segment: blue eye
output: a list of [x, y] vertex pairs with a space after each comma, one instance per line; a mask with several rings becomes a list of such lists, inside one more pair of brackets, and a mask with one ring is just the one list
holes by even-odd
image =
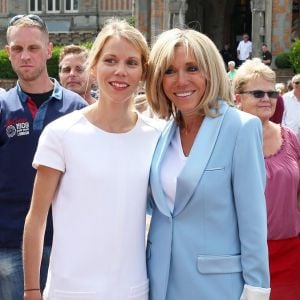
[[188, 72], [196, 72], [200, 69], [196, 66], [189, 66], [187, 69]]
[[138, 62], [136, 60], [132, 59], [133, 60], [128, 60], [127, 64], [130, 66], [137, 66], [138, 64]]
[[108, 58], [110, 59], [105, 59], [105, 62], [111, 64], [112, 64], [116, 63], [116, 60], [112, 58]]
[[174, 70], [172, 68], [168, 68], [167, 70], [166, 68], [165, 75], [169, 75], [174, 73]]

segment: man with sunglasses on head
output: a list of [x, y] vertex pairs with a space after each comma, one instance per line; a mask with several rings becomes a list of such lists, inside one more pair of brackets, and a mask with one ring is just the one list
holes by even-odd
[[46, 279], [52, 234], [51, 225], [47, 226], [44, 244], [44, 252], [41, 267], [41, 282], [40, 286], [23, 285], [23, 275], [21, 245], [25, 219], [30, 203], [35, 174], [32, 163], [38, 140], [42, 130], [47, 124], [61, 116], [88, 105], [79, 95], [64, 88], [54, 79], [49, 77], [47, 70], [47, 61], [52, 55], [52, 44], [49, 40], [49, 34], [45, 23], [38, 15], [19, 15], [12, 18], [8, 24], [6, 49], [13, 68], [19, 78], [15, 87], [4, 93], [0, 93], [0, 299], [7, 300], [16, 300], [23, 299], [24, 293], [31, 293], [38, 289], [43, 289]]
[[296, 74], [292, 79], [292, 85], [293, 89], [283, 95], [284, 105], [284, 110], [282, 122], [283, 125], [291, 129], [295, 132], [299, 139], [300, 139], [300, 74]]

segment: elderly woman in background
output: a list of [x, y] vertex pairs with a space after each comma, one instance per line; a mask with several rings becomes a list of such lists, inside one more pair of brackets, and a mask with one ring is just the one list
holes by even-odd
[[268, 238], [271, 284], [271, 300], [300, 300], [300, 240], [299, 235], [300, 231], [299, 192], [299, 173], [300, 145], [295, 134], [287, 128], [281, 126], [270, 121], [271, 116], [274, 114], [278, 93], [275, 88], [276, 76], [272, 70], [258, 59], [253, 59], [245, 62], [238, 70], [233, 82], [233, 86], [236, 100], [242, 110], [257, 116], [261, 120], [263, 127], [263, 147], [267, 176], [267, 181], [265, 194], [267, 203], [268, 233]]

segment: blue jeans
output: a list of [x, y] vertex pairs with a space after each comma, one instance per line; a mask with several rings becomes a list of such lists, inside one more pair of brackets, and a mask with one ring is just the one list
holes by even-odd
[[[0, 300], [23, 300], [23, 287], [24, 289], [23, 278], [22, 252], [21, 249], [11, 248], [0, 248]], [[46, 246], [44, 249], [41, 266], [40, 281], [42, 291], [44, 287], [46, 282], [49, 260], [51, 248]]]

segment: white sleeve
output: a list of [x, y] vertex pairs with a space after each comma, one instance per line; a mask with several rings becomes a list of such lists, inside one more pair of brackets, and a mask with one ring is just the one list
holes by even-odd
[[62, 139], [59, 138], [57, 130], [48, 125], [45, 128], [40, 136], [36, 152], [32, 164], [35, 169], [40, 165], [46, 166], [64, 172], [65, 170], [65, 159], [63, 154], [63, 150]]
[[240, 300], [269, 300], [270, 294], [271, 289], [269, 288], [254, 287], [249, 285], [244, 285], [243, 293], [242, 294]]

